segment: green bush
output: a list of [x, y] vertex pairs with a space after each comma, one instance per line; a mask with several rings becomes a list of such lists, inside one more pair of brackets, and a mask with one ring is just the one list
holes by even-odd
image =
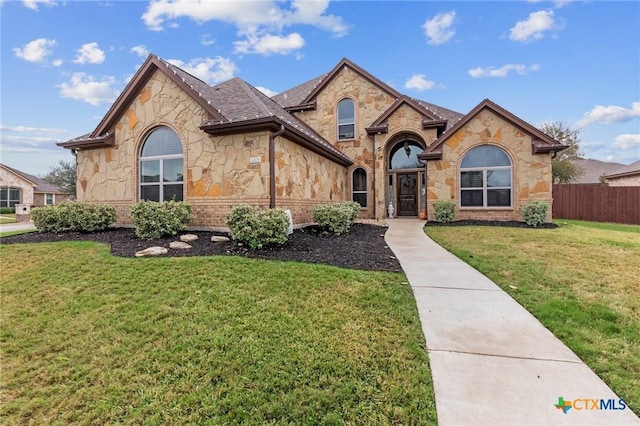
[[233, 208], [231, 213], [227, 216], [227, 225], [230, 230], [232, 239], [246, 244], [253, 250], [260, 249], [270, 244], [281, 245], [285, 243], [288, 239], [289, 221], [284, 211], [280, 209], [274, 209], [262, 210], [246, 205], [240, 205]]
[[437, 222], [446, 223], [453, 222], [455, 219], [456, 204], [454, 202], [446, 200], [438, 201], [433, 204], [434, 209], [435, 221]]
[[11, 214], [15, 213], [15, 208], [11, 207], [0, 207], [0, 214]]
[[116, 211], [114, 207], [106, 204], [72, 201], [74, 202], [65, 202], [54, 206], [36, 207], [31, 210], [31, 218], [36, 228], [42, 232], [51, 232], [55, 233], [68, 232], [81, 232], [86, 233], [100, 231], [104, 230], [114, 223], [117, 217]]
[[164, 236], [173, 236], [185, 229], [188, 223], [192, 218], [191, 206], [183, 201], [173, 201], [162, 202], [146, 201], [142, 201], [132, 206], [130, 212], [130, 216], [135, 228], [137, 237], [143, 239], [149, 239], [160, 238]]
[[541, 201], [530, 201], [520, 209], [521, 213], [525, 222], [528, 226], [537, 227], [545, 223], [549, 207], [548, 203]]
[[339, 235], [349, 232], [351, 226], [356, 218], [358, 213], [360, 210], [360, 205], [356, 202], [349, 201], [335, 204], [322, 204], [314, 206], [313, 211], [313, 220], [322, 228], [334, 234]]

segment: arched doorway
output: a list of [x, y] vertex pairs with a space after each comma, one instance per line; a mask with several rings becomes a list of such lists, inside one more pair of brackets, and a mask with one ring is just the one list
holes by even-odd
[[425, 149], [424, 144], [417, 137], [405, 135], [396, 139], [396, 143], [391, 143], [387, 158], [387, 178], [388, 184], [387, 205], [392, 204], [395, 216], [418, 216], [420, 210], [425, 208], [426, 200], [425, 194], [426, 186], [425, 166], [419, 160], [417, 155]]

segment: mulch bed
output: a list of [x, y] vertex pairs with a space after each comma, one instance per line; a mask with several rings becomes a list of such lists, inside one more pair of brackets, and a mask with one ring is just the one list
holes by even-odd
[[0, 244], [70, 241], [95, 241], [109, 244], [113, 255], [132, 258], [136, 252], [152, 246], [167, 247], [168, 253], [163, 257], [227, 255], [232, 255], [256, 258], [324, 264], [354, 269], [398, 272], [402, 270], [398, 261], [384, 241], [385, 227], [367, 224], [355, 223], [348, 234], [337, 236], [327, 234], [313, 226], [295, 230], [286, 244], [280, 247], [271, 247], [253, 251], [232, 241], [215, 243], [210, 241], [212, 236], [230, 236], [221, 232], [199, 231], [186, 231], [181, 234], [198, 234], [198, 240], [188, 243], [192, 249], [169, 249], [170, 242], [179, 240], [179, 236], [150, 240], [142, 240], [137, 238], [133, 229], [127, 228], [114, 228], [107, 231], [87, 234], [75, 233], [52, 234], [35, 232], [6, 237], [0, 240]]

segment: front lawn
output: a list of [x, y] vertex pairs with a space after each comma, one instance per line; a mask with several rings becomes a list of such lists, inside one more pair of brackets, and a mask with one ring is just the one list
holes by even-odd
[[142, 259], [111, 257], [107, 245], [91, 242], [0, 245], [2, 264], [1, 356], [2, 362], [0, 415], [6, 424], [228, 424], [233, 423], [256, 424], [436, 424], [435, 404], [424, 341], [411, 289], [401, 273], [357, 271], [319, 265], [228, 257], [205, 257]]
[[16, 219], [15, 214], [3, 214], [1, 215], [0, 216], [0, 224], [15, 223], [16, 223]]
[[425, 231], [433, 239], [493, 280], [535, 316], [570, 348], [606, 382], [636, 413], [640, 412], [640, 262], [640, 226], [609, 224], [560, 220], [558, 229], [533, 229], [486, 227], [426, 227]]

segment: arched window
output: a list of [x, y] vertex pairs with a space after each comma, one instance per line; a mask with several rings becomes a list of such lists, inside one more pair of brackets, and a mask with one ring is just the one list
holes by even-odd
[[338, 104], [338, 140], [354, 139], [355, 135], [355, 111], [354, 102], [350, 99], [343, 99]]
[[361, 168], [357, 168], [353, 170], [352, 177], [352, 200], [359, 203], [362, 208], [367, 208], [367, 173], [365, 169]]
[[143, 144], [140, 155], [140, 199], [155, 201], [183, 200], [183, 154], [181, 142], [177, 134], [171, 129], [167, 127], [158, 127], [149, 134]]
[[424, 150], [417, 142], [407, 140], [397, 144], [392, 148], [389, 159], [389, 169], [425, 168], [424, 166], [419, 160], [417, 155]]
[[499, 207], [512, 207], [512, 165], [508, 156], [502, 149], [488, 145], [484, 145], [472, 149], [466, 154], [461, 163], [460, 170], [460, 207], [482, 207], [486, 208]]

